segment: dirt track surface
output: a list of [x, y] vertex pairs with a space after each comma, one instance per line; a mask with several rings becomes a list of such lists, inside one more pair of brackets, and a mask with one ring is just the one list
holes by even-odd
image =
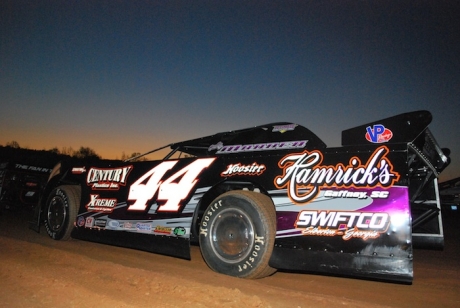
[[184, 260], [140, 251], [76, 240], [64, 241], [52, 241], [43, 230], [39, 234], [29, 229], [26, 216], [18, 212], [2, 211], [0, 217], [0, 300], [2, 307], [198, 307], [408, 307], [460, 307], [460, 233], [456, 227], [460, 217], [454, 216], [445, 222], [446, 246], [445, 251], [416, 250], [414, 254], [414, 284], [406, 285], [314, 275], [277, 272], [273, 276], [257, 280], [247, 280], [230, 277], [210, 271], [202, 259], [198, 247], [192, 246], [192, 261]]

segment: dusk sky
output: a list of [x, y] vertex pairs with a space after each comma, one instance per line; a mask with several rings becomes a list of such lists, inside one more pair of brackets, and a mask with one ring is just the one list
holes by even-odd
[[0, 146], [16, 140], [22, 148], [38, 149], [90, 147], [104, 158], [121, 158], [123, 153], [144, 152], [166, 144], [225, 131], [278, 121], [294, 122], [308, 127], [329, 146], [340, 146], [342, 130], [405, 112], [426, 109], [434, 115], [430, 128], [441, 147], [450, 147], [452, 162], [440, 179], [460, 177], [460, 1], [135, 1], [36, 1], [2, 0], [0, 4]]

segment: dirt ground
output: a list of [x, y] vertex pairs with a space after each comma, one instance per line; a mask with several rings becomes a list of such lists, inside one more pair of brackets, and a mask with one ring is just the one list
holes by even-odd
[[272, 276], [257, 280], [247, 280], [230, 277], [210, 271], [202, 259], [198, 247], [192, 246], [192, 261], [185, 260], [134, 250], [75, 240], [65, 241], [53, 241], [43, 231], [39, 233], [29, 230], [26, 215], [16, 211], [1, 211], [0, 216], [0, 302], [3, 307], [183, 307], [384, 307], [460, 307], [460, 243], [457, 225], [459, 216], [449, 216], [445, 223], [446, 243], [445, 251], [416, 250], [414, 256], [414, 281], [412, 285], [405, 285], [336, 277], [278, 272]]

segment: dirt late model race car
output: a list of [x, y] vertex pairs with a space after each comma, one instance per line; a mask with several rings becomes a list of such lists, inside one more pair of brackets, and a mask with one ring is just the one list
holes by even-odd
[[168, 145], [171, 151], [164, 159], [153, 161], [102, 161], [96, 164], [61, 162], [53, 170], [37, 207], [31, 227], [38, 231], [42, 223], [50, 237], [56, 240], [74, 238], [133, 248], [189, 259], [191, 242], [199, 244], [203, 258], [211, 269], [232, 276], [248, 278], [259, 278], [273, 274], [277, 269], [410, 283], [413, 278], [413, 246], [440, 248], [444, 245], [437, 179], [438, 175], [449, 163], [448, 150], [440, 148], [427, 127], [433, 118], [428, 111], [417, 111], [391, 117], [342, 131], [342, 147], [329, 147], [307, 128], [291, 123], [275, 123], [222, 133]]
[[0, 208], [10, 209], [14, 208], [18, 209], [31, 207], [37, 204], [39, 199], [40, 188], [44, 185], [52, 169], [46, 167], [30, 165], [17, 162], [13, 162], [8, 162], [0, 163]]

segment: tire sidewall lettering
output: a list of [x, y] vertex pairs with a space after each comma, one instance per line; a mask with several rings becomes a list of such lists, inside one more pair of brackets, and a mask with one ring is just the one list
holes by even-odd
[[202, 235], [207, 238], [208, 232], [208, 228], [209, 222], [213, 214], [217, 214], [218, 210], [222, 208], [223, 204], [223, 200], [221, 199], [215, 202], [214, 202], [213, 206], [206, 211], [204, 216], [203, 217], [200, 226], [200, 236]]
[[[237, 267], [237, 271], [241, 273], [249, 270], [253, 268], [253, 264], [259, 259], [259, 252], [264, 247], [262, 247], [254, 241], [254, 246], [253, 244], [252, 250], [247, 259], [243, 261], [236, 265]], [[257, 233], [256, 236], [257, 238]]]

